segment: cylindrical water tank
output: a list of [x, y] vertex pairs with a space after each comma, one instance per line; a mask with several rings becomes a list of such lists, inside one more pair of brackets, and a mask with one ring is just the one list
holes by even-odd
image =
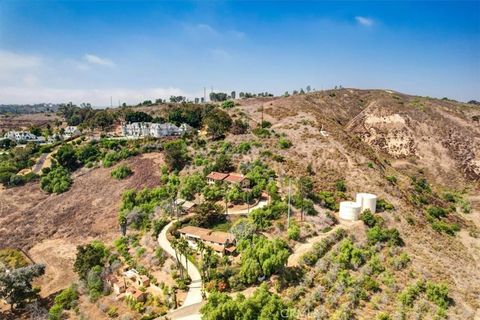
[[361, 207], [361, 212], [365, 211], [363, 210], [369, 209], [372, 213], [376, 213], [376, 208], [377, 196], [373, 194], [365, 193], [358, 193], [356, 196], [356, 201]]
[[360, 213], [361, 209], [361, 205], [355, 202], [351, 201], [343, 201], [341, 202], [340, 203], [340, 208], [339, 215], [341, 219], [347, 220], [354, 221], [358, 220]]

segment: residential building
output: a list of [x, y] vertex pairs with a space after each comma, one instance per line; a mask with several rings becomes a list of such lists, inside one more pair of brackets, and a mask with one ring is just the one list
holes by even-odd
[[186, 214], [193, 212], [194, 208], [197, 205], [193, 202], [182, 199], [176, 199], [175, 202], [175, 204], [180, 211], [181, 213]]
[[79, 136], [81, 133], [77, 126], [67, 126], [64, 130], [64, 138], [68, 139], [72, 137]]
[[202, 241], [204, 244], [209, 246], [215, 251], [221, 255], [234, 253], [236, 249], [235, 244], [235, 238], [233, 234], [225, 232], [217, 231], [212, 230], [199, 227], [191, 226], [187, 226], [177, 230], [181, 236], [186, 239], [190, 246], [196, 248], [198, 241]]
[[209, 184], [213, 184], [217, 182], [222, 182], [228, 175], [228, 174], [217, 172], [212, 172], [206, 176], [208, 185]]
[[172, 136], [178, 136], [191, 131], [193, 128], [187, 124], [182, 124], [178, 127], [171, 123], [161, 123], [139, 122], [135, 122], [133, 123], [123, 123], [121, 126], [121, 135], [129, 137], [152, 137], [156, 138]]
[[206, 177], [207, 179], [207, 183], [212, 184], [217, 182], [221, 182], [225, 181], [232, 184], [237, 184], [242, 187], [249, 187], [250, 184], [250, 180], [243, 175], [239, 173], [228, 173], [212, 172]]
[[5, 138], [16, 141], [17, 142], [36, 142], [38, 143], [45, 142], [45, 138], [41, 136], [37, 136], [27, 131], [9, 131], [4, 135], [4, 139]]

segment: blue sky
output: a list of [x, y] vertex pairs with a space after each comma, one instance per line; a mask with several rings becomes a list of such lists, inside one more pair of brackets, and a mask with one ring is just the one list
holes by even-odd
[[277, 94], [308, 86], [318, 89], [327, 89], [337, 85], [359, 88], [385, 88], [413, 94], [454, 98], [460, 100], [480, 99], [480, 1], [460, 2], [347, 2], [203, 1], [199, 2], [179, 1], [24, 1], [2, 0], [0, 4], [0, 103], [66, 102], [89, 102], [101, 106], [110, 105], [110, 100], [134, 103], [144, 100], [180, 94], [190, 97], [203, 96], [203, 86], [219, 91], [269, 91]]

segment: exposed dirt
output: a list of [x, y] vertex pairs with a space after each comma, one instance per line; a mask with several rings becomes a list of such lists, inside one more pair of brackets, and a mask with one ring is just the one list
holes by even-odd
[[57, 120], [62, 120], [56, 114], [52, 113], [36, 113], [34, 114], [10, 115], [0, 115], [0, 135], [2, 130], [6, 131], [13, 130], [24, 130], [28, 129], [33, 126], [42, 127]]
[[132, 167], [134, 174], [130, 177], [120, 181], [113, 179], [110, 175], [111, 168], [82, 169], [75, 173], [73, 177], [74, 182], [70, 190], [62, 194], [47, 194], [40, 189], [38, 182], [30, 183], [24, 186], [0, 191], [0, 240], [1, 246], [21, 247], [28, 250], [43, 240], [60, 238], [79, 239], [90, 237], [101, 238], [118, 230], [117, 218], [122, 193], [125, 189], [158, 186], [159, 178], [159, 167], [163, 160], [161, 153], [152, 153], [134, 157], [125, 161]]

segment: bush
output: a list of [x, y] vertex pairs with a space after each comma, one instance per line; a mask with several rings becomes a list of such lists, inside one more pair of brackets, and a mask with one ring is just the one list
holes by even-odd
[[294, 240], [298, 240], [300, 236], [300, 229], [298, 225], [294, 223], [291, 223], [289, 229], [288, 227], [287, 235], [288, 233], [288, 238]]
[[228, 101], [224, 101], [221, 106], [222, 106], [222, 108], [226, 109], [230, 109], [234, 107], [235, 105], [234, 101], [232, 100], [226, 100]]
[[395, 207], [390, 203], [383, 199], [378, 199], [376, 207], [378, 212], [389, 211], [394, 210]]
[[404, 244], [397, 229], [394, 228], [390, 229], [383, 228], [377, 225], [367, 230], [367, 238], [370, 244], [383, 243], [388, 242], [389, 245], [394, 245], [399, 246]]
[[256, 128], [252, 130], [252, 133], [257, 136], [261, 138], [265, 138], [270, 137], [271, 134], [269, 130], [261, 127], [256, 127]]
[[111, 176], [116, 179], [119, 180], [123, 179], [133, 174], [133, 172], [130, 167], [129, 167], [126, 165], [122, 165], [118, 167], [111, 171]]
[[291, 147], [292, 146], [292, 142], [289, 140], [285, 138], [280, 138], [279, 141], [279, 145], [280, 149], [287, 149]]
[[51, 193], [58, 193], [56, 194], [62, 193], [68, 190], [72, 183], [69, 172], [64, 167], [58, 166], [53, 169], [46, 175], [41, 177], [41, 188], [45, 191]]
[[440, 207], [432, 206], [430, 206], [427, 210], [428, 215], [433, 218], [439, 219], [445, 217], [447, 214], [446, 210]]
[[434, 303], [439, 307], [445, 309], [449, 307], [451, 303], [451, 300], [448, 295], [449, 293], [448, 286], [445, 284], [437, 284], [428, 282], [426, 288], [426, 293], [428, 300]]
[[442, 221], [434, 221], [430, 224], [435, 231], [448, 234], [451, 235], [455, 235], [456, 232], [460, 231], [460, 227], [458, 224], [454, 223], [449, 223]]
[[393, 185], [396, 185], [397, 181], [397, 177], [392, 175], [388, 176], [386, 176], [386, 180]]
[[342, 192], [346, 192], [347, 190], [346, 185], [344, 180], [338, 180], [335, 185], [337, 190], [338, 191]]

